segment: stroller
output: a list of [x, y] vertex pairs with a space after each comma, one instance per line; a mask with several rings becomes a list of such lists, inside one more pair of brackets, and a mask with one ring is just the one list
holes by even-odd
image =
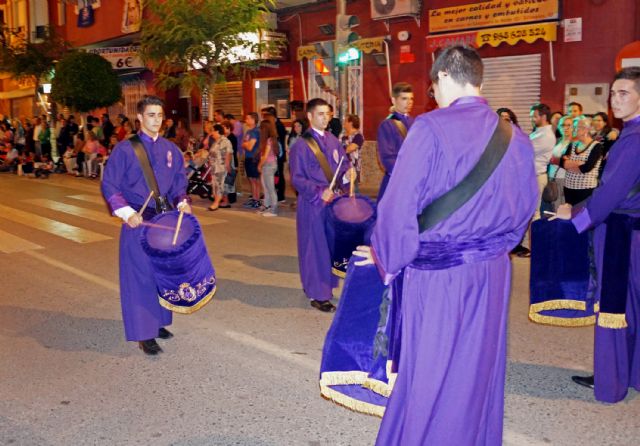
[[203, 198], [207, 198], [211, 201], [213, 201], [213, 189], [210, 183], [211, 181], [211, 168], [208, 163], [199, 168], [189, 167], [189, 170], [187, 174], [188, 178], [187, 194], [195, 194]]

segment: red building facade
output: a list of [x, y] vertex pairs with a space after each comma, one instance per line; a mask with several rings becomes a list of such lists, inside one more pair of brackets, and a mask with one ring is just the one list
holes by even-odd
[[[615, 71], [615, 59], [621, 48], [640, 38], [640, 4], [635, 0], [559, 0], [557, 39], [550, 45], [545, 39], [532, 42], [520, 41], [512, 45], [503, 43], [495, 47], [487, 45], [477, 49], [483, 58], [491, 58], [540, 54], [540, 101], [546, 103], [554, 110], [563, 110], [566, 102], [566, 86], [570, 84], [609, 84]], [[432, 63], [432, 55], [428, 51], [426, 39], [429, 35], [429, 11], [446, 7], [485, 3], [466, 0], [424, 0], [418, 19], [410, 17], [392, 19], [387, 22], [371, 20], [371, 0], [356, 0], [347, 2], [346, 13], [359, 17], [360, 25], [353, 30], [363, 38], [389, 36], [390, 69], [393, 82], [406, 81], [414, 86], [416, 100], [414, 115], [434, 107], [425, 94], [429, 84], [428, 74]], [[254, 110], [258, 105], [253, 91], [255, 79], [286, 77], [293, 79], [292, 99], [304, 99], [300, 65], [296, 57], [298, 47], [335, 38], [321, 33], [320, 26], [336, 22], [336, 4], [331, 2], [309, 4], [278, 11], [278, 29], [287, 34], [288, 45], [287, 60], [272, 67], [261, 69], [244, 82], [243, 107], [245, 111]], [[375, 139], [376, 126], [388, 114], [387, 74], [386, 67], [378, 65], [371, 55], [363, 55], [363, 93], [364, 134], [366, 139]], [[564, 19], [581, 18], [581, 37], [579, 41], [564, 41]], [[401, 63], [401, 51], [408, 51], [412, 62]], [[408, 40], [400, 41], [398, 34], [405, 30], [410, 36]], [[523, 3], [535, 4], [536, 0]]]

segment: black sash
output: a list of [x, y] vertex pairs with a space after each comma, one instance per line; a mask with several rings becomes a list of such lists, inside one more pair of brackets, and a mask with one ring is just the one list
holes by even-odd
[[159, 213], [165, 212], [173, 208], [165, 196], [161, 195], [159, 189], [156, 178], [151, 166], [146, 152], [140, 137], [136, 134], [129, 138], [137, 158], [141, 166], [144, 178], [149, 190], [154, 192], [154, 198], [156, 205], [156, 212]]
[[631, 247], [633, 231], [640, 230], [640, 217], [616, 213], [611, 213], [605, 222], [606, 230], [600, 302], [600, 312], [598, 316], [598, 325], [607, 328], [621, 329], [627, 327], [626, 318], [626, 309], [630, 269]]
[[426, 206], [418, 217], [419, 231], [421, 233], [431, 228], [446, 219], [467, 202], [477, 193], [490, 177], [502, 159], [508, 148], [512, 134], [511, 124], [499, 118], [496, 127], [485, 149], [477, 163], [465, 178], [453, 188]]

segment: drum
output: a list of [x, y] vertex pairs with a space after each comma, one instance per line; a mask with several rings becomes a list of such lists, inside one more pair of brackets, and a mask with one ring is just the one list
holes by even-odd
[[165, 308], [178, 313], [189, 314], [203, 307], [214, 296], [216, 289], [216, 283], [215, 272], [207, 251], [202, 234], [201, 228], [196, 218], [190, 214], [184, 214], [175, 245], [172, 243], [180, 212], [176, 211], [171, 211], [154, 216], [143, 228], [141, 238], [142, 248], [150, 259], [157, 287], [160, 304]]
[[354, 249], [359, 245], [368, 244], [376, 219], [375, 204], [367, 197], [360, 195], [353, 196], [341, 196], [335, 199], [329, 204], [326, 231], [331, 252], [332, 272], [339, 277], [345, 277], [347, 265]]
[[579, 234], [571, 222], [562, 220], [538, 220], [532, 223], [532, 247], [530, 281], [530, 298], [529, 317], [533, 322], [557, 326], [586, 326], [595, 324], [595, 281], [591, 279], [591, 270], [589, 232]]

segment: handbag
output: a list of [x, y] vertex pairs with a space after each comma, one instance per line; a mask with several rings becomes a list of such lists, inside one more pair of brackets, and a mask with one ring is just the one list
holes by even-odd
[[231, 171], [231, 173], [227, 173], [224, 180], [224, 184], [229, 186], [233, 186], [235, 184], [237, 172], [237, 169], [233, 168]]

